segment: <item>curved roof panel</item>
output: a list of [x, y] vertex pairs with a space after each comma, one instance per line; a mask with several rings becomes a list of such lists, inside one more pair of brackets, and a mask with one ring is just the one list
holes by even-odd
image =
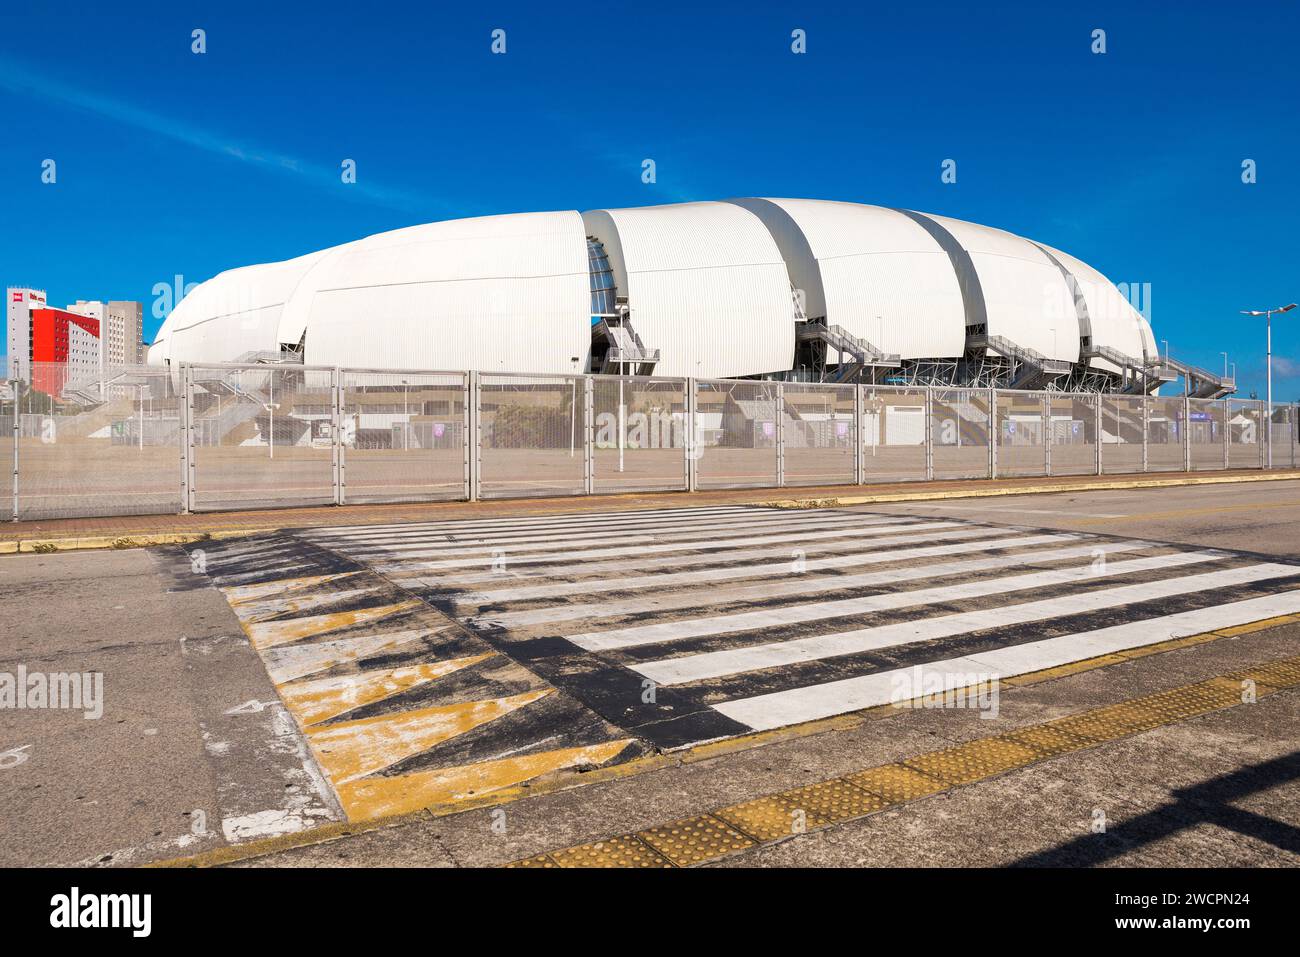
[[922, 215], [946, 230], [967, 253], [981, 291], [989, 336], [1001, 336], [1050, 358], [1073, 362], [1078, 360], [1080, 352], [1080, 327], [1074, 298], [1060, 269], [1044, 251], [1028, 240], [1001, 230], [927, 213]]
[[660, 375], [718, 377], [750, 375], [787, 370], [793, 365], [795, 332], [791, 283], [786, 264], [772, 236], [756, 216], [731, 202], [703, 202], [636, 208], [595, 210], [582, 214], [587, 233], [604, 242], [620, 295], [628, 300], [633, 327], [647, 348], [660, 350], [661, 358], [654, 372]]
[[590, 349], [589, 286], [586, 242], [581, 217], [574, 211], [502, 215], [440, 222], [379, 234], [338, 249], [295, 291], [283, 331], [305, 328], [307, 361], [312, 364], [524, 372], [582, 372]]
[[282, 262], [248, 266], [225, 271], [195, 287], [175, 306], [162, 325], [149, 352], [150, 364], [161, 365], [166, 359], [174, 362], [218, 362], [233, 361], [249, 353], [279, 351], [278, 331], [282, 310], [301, 277], [326, 252], [316, 252]]
[[731, 201], [754, 212], [767, 225], [789, 266], [793, 283], [806, 292], [806, 313], [809, 318], [823, 317], [883, 351], [907, 358], [960, 357], [965, 345], [965, 318], [962, 295], [949, 255], [921, 225], [901, 212], [876, 206], [832, 201], [797, 199], [739, 199]]

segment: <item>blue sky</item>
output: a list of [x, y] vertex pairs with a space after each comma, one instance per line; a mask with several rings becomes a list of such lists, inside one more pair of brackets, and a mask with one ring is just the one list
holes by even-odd
[[[140, 299], [151, 312], [154, 285], [182, 274], [191, 283], [233, 266], [282, 259], [381, 230], [455, 216], [770, 195], [839, 199], [919, 209], [997, 226], [1067, 250], [1120, 283], [1150, 283], [1152, 324], [1176, 356], [1218, 370], [1229, 351], [1244, 393], [1263, 388], [1263, 328], [1236, 312], [1300, 299], [1300, 135], [1294, 43], [1300, 8], [1288, 0], [1236, 5], [1188, 3], [823, 4], [809, 3], [633, 4], [243, 3], [34, 3], [0, 9], [0, 113], [7, 127], [0, 159], [0, 283], [45, 286], [56, 305], [82, 298]], [[1275, 398], [1300, 400], [1300, 309], [1274, 324]], [[507, 55], [489, 52], [494, 28], [506, 29]], [[807, 30], [807, 54], [789, 51], [794, 28]], [[940, 163], [957, 160], [957, 183], [940, 183]], [[194, 28], [207, 30], [207, 53], [190, 52]], [[338, 166], [356, 160], [357, 184], [342, 184]], [[657, 183], [640, 182], [644, 158], [657, 161]], [[1107, 53], [1090, 52], [1093, 29], [1106, 30]], [[1258, 182], [1242, 184], [1241, 163], [1256, 160]], [[41, 163], [56, 160], [57, 183], [41, 183]], [[147, 315], [147, 339], [160, 321]]]

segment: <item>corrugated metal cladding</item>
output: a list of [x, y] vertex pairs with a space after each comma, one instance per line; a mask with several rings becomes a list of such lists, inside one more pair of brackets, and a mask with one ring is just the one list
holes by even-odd
[[[1044, 246], [1073, 277], [1086, 305], [1094, 345], [1112, 348], [1138, 360], [1143, 359], [1144, 349], [1141, 315], [1108, 279], [1098, 271], [1075, 257], [1051, 247]], [[1118, 371], [1111, 363], [1095, 358], [1089, 363], [1095, 367]]]
[[[883, 350], [909, 358], [949, 358], [962, 354], [968, 321], [987, 322], [988, 331], [1057, 358], [1078, 361], [1080, 326], [1091, 329], [1094, 342], [1136, 357], [1156, 355], [1155, 337], [1146, 321], [1105, 277], [1074, 257], [1005, 232], [944, 217], [865, 205], [819, 200], [745, 198], [653, 207], [516, 214], [432, 223], [383, 233], [287, 261], [232, 270], [201, 284], [174, 309], [150, 350], [149, 362], [221, 362], [306, 339], [306, 362], [321, 365], [568, 374], [589, 369], [591, 304], [587, 235], [603, 242], [620, 296], [627, 299], [637, 335], [661, 356], [656, 373], [669, 376], [734, 377], [785, 371], [793, 366], [796, 334], [790, 285], [803, 290], [806, 316], [823, 317]], [[1072, 287], [1083, 299], [1077, 310]]]
[[294, 298], [310, 296], [307, 324], [307, 361], [313, 364], [529, 372], [584, 372], [590, 350], [589, 284], [586, 238], [577, 211], [509, 215], [442, 222], [382, 234], [353, 245], [331, 261], [310, 289], [298, 289]]
[[1043, 251], [1027, 240], [1004, 231], [927, 213], [923, 214], [946, 229], [969, 254], [977, 274], [984, 298], [989, 335], [1002, 336], [1051, 358], [1073, 362], [1078, 360], [1080, 349], [1078, 319], [1073, 297], [1061, 271]]
[[242, 267], [226, 271], [199, 285], [178, 303], [163, 323], [150, 350], [150, 363], [160, 365], [167, 358], [174, 363], [231, 361], [249, 352], [278, 350], [279, 323], [284, 306], [302, 276], [326, 252], [317, 252], [282, 262]]
[[772, 236], [756, 216], [732, 203], [706, 202], [641, 208], [596, 210], [583, 215], [587, 232], [604, 243], [620, 287], [619, 293], [628, 297], [633, 327], [648, 348], [661, 350], [655, 373], [670, 376], [729, 377], [787, 370], [793, 366], [795, 337], [793, 304], [787, 266]]
[[794, 285], [807, 290], [807, 316], [821, 316], [885, 351], [907, 358], [959, 357], [964, 350], [965, 322], [961, 291], [948, 254], [920, 225], [900, 212], [876, 206], [828, 201], [793, 199], [742, 199], [732, 201], [754, 212], [768, 227], [789, 264]]

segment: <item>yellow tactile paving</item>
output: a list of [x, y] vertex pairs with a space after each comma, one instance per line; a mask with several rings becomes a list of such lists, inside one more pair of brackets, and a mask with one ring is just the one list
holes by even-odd
[[1060, 728], [1039, 724], [1001, 735], [1001, 739], [1032, 749], [1040, 758], [1051, 757], [1092, 746], [1093, 740], [1071, 734]]
[[334, 678], [299, 681], [278, 685], [281, 700], [304, 728], [347, 713], [365, 705], [380, 701], [493, 657], [490, 653], [439, 662], [374, 671]]
[[945, 787], [937, 780], [901, 764], [891, 764], [866, 770], [845, 776], [845, 780], [879, 796], [891, 804], [914, 800], [940, 791]]
[[351, 627], [373, 623], [394, 615], [424, 606], [417, 598], [391, 604], [321, 615], [310, 616], [284, 621], [260, 623], [244, 623], [244, 628], [254, 648], [261, 650]]
[[375, 776], [355, 780], [336, 787], [338, 796], [351, 821], [360, 821], [402, 814], [426, 808], [437, 810], [492, 796], [551, 772], [577, 767], [602, 765], [614, 759], [635, 740], [628, 738], [595, 745], [560, 749], [457, 767], [444, 768], [391, 777]]
[[[636, 836], [680, 867], [703, 863], [754, 845], [783, 839], [799, 832], [786, 821], [792, 809], [805, 805], [807, 830], [836, 819], [846, 820], [1077, 750], [1247, 702], [1241, 684], [1247, 678], [1257, 682], [1259, 696], [1300, 685], [1300, 656], [1283, 659], [1191, 684], [907, 759], [904, 763], [874, 767], [814, 785], [805, 786], [717, 810], [709, 814], [641, 832]], [[566, 853], [562, 851], [538, 856], [513, 866], [545, 866], [544, 860]], [[849, 791], [859, 789], [878, 799], [873, 803], [854, 798]]]
[[677, 866], [687, 866], [720, 857], [733, 852], [755, 846], [756, 842], [723, 821], [709, 814], [654, 828], [638, 833], [639, 838]]
[[666, 868], [672, 866], [665, 858], [634, 835], [627, 835], [567, 849], [548, 856], [560, 867], [621, 868]]
[[987, 738], [970, 742], [954, 747], [908, 759], [904, 764], [948, 786], [963, 784], [1026, 765], [1039, 757], [1033, 749], [1005, 739]]
[[438, 706], [355, 720], [308, 729], [306, 735], [319, 763], [336, 787], [382, 770], [436, 745], [510, 713], [552, 693], [552, 689], [545, 688], [502, 698]]
[[777, 840], [825, 824], [813, 814], [805, 813], [801, 822], [799, 811], [793, 808], [779, 794], [721, 809], [714, 814], [730, 825], [763, 842]]
[[534, 857], [514, 862], [506, 865], [507, 868], [518, 868], [522, 869], [527, 868], [556, 869], [559, 865], [548, 855], [545, 854]]

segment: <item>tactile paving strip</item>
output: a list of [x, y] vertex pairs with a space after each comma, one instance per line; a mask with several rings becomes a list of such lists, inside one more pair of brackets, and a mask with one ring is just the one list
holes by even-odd
[[704, 815], [640, 832], [637, 836], [677, 866], [687, 866], [720, 857], [732, 852], [755, 846], [756, 842], [722, 821], [709, 815]]
[[857, 817], [1055, 756], [1246, 702], [1241, 681], [1255, 680], [1259, 697], [1300, 684], [1300, 655], [1177, 688], [911, 758], [902, 763], [870, 768], [836, 779], [794, 789], [625, 837], [531, 858], [509, 866], [532, 867], [577, 866], [640, 866], [636, 864], [593, 865], [586, 860], [604, 845], [622, 850], [599, 851], [613, 858], [630, 859], [629, 850], [618, 842], [643, 843], [673, 864], [687, 867], [796, 833], [793, 812], [802, 810], [807, 829]]
[[635, 836], [620, 836], [550, 854], [560, 867], [618, 868], [662, 868], [670, 866], [667, 861]]
[[781, 794], [759, 799], [719, 810], [715, 812], [716, 816], [748, 835], [764, 842], [776, 841], [828, 823], [805, 810], [801, 819], [799, 809], [791, 807]]
[[889, 804], [911, 801], [943, 790], [944, 785], [939, 781], [901, 764], [893, 764], [869, 769], [846, 776], [845, 780], [880, 797]]
[[967, 783], [1027, 764], [1037, 759], [1038, 755], [1034, 750], [1011, 741], [990, 738], [970, 742], [956, 747], [908, 759], [904, 764], [933, 778], [948, 786]]
[[1040, 758], [1053, 757], [1092, 746], [1093, 740], [1071, 734], [1061, 728], [1042, 725], [1035, 725], [1020, 730], [1007, 733], [1001, 736], [1003, 739], [1034, 750]]

